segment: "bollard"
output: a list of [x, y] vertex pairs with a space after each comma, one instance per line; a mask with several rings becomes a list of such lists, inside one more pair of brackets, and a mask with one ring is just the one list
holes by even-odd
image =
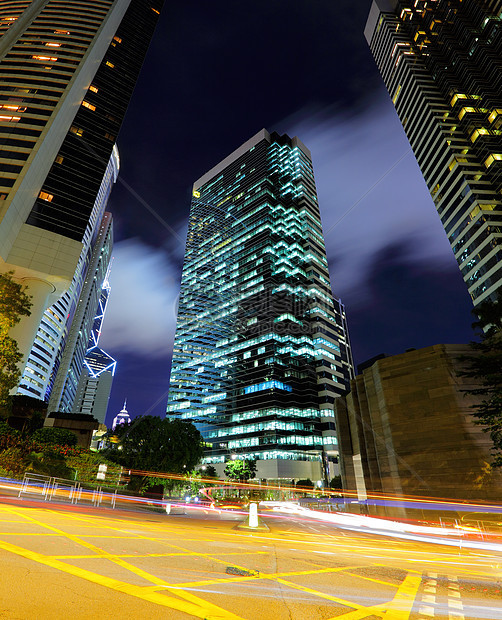
[[254, 503], [250, 503], [249, 510], [249, 527], [253, 528], [257, 528], [258, 526], [258, 508], [257, 504], [253, 502]]
[[258, 513], [258, 503], [252, 502], [249, 506], [249, 515], [243, 523], [236, 525], [234, 529], [253, 531], [270, 531], [267, 525], [259, 520]]

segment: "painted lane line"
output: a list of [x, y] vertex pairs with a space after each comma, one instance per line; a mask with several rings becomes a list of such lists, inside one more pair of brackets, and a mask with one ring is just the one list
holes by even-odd
[[421, 583], [421, 577], [415, 575], [410, 572], [401, 583], [393, 599], [387, 603], [377, 605], [363, 608], [332, 617], [328, 620], [362, 620], [369, 616], [376, 615], [381, 618], [385, 617], [389, 620], [408, 620], [412, 609], [415, 598]]
[[455, 609], [463, 610], [463, 605], [461, 601], [451, 600], [451, 598], [448, 602], [449, 606]]
[[36, 552], [19, 547], [0, 540], [0, 548], [25, 558], [97, 584], [156, 604], [190, 614], [198, 618], [205, 619], [212, 616], [216, 618], [224, 618], [228, 620], [243, 620], [238, 616], [199, 598], [197, 604], [154, 592], [132, 584], [127, 583], [74, 566], [66, 564], [58, 560], [51, 559]]
[[434, 607], [432, 607], [421, 605], [419, 608], [418, 613], [422, 615], [430, 617], [434, 617], [434, 613], [435, 613]]

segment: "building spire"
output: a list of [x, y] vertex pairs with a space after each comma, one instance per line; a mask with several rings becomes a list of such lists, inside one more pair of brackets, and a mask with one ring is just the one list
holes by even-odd
[[127, 399], [126, 397], [123, 408], [117, 415], [114, 419], [112, 425], [112, 431], [119, 425], [129, 424], [131, 421], [131, 419], [126, 408]]

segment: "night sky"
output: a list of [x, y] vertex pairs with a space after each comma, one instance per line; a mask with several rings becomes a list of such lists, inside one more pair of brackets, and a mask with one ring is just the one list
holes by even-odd
[[122, 171], [109, 203], [115, 222], [114, 260], [110, 279], [112, 291], [100, 345], [119, 361], [107, 417], [108, 423], [121, 408], [125, 397], [130, 415], [165, 414], [179, 288], [192, 183], [262, 128], [299, 137], [312, 152], [333, 291], [346, 305], [355, 364], [380, 353], [393, 354], [438, 343], [462, 343], [471, 340], [472, 305], [433, 204], [362, 32], [372, 0], [239, 0], [185, 0], [173, 3], [167, 0], [118, 140]]

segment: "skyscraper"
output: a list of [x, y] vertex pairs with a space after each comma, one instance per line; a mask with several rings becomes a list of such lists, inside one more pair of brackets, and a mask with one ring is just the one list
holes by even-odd
[[110, 213], [105, 212], [97, 232], [97, 238], [90, 257], [89, 266], [72, 320], [64, 349], [60, 361], [49, 400], [49, 411], [56, 411], [71, 412], [75, 400], [77, 385], [82, 370], [91, 332], [94, 322], [110, 260], [113, 242], [112, 233], [112, 221]]
[[98, 346], [101, 333], [101, 328], [105, 313], [111, 288], [108, 281], [108, 273], [102, 285], [98, 308], [93, 324], [86, 354], [79, 378], [74, 402], [71, 410], [76, 413], [84, 413], [93, 415], [102, 425], [105, 421], [112, 383], [116, 368], [116, 361]]
[[[117, 149], [114, 147], [92, 212], [82, 240], [82, 248], [78, 263], [69, 288], [62, 297], [45, 311], [28, 358], [18, 389], [18, 394], [23, 394], [49, 401], [52, 397], [51, 410], [58, 409], [62, 402], [64, 411], [71, 412], [73, 403], [71, 400], [87, 347], [102, 288], [105, 273], [109, 264], [112, 248], [112, 223], [111, 214], [105, 212], [106, 205], [119, 171], [119, 158]], [[54, 384], [58, 385], [53, 394]]]
[[262, 130], [194, 183], [181, 288], [167, 414], [196, 422], [209, 446], [204, 462], [216, 465], [219, 470], [229, 458], [257, 458], [258, 477], [319, 479], [334, 472], [327, 460], [337, 454], [333, 419], [334, 399], [345, 391], [352, 376], [352, 363], [343, 305], [332, 296], [310, 152], [298, 139]]
[[26, 362], [45, 309], [65, 292], [71, 284], [82, 250], [82, 241], [133, 89], [163, 4], [163, 0], [75, 0], [69, 3], [57, 0], [0, 1], [0, 158], [0, 268], [2, 272], [13, 270], [16, 278], [26, 284], [33, 301], [32, 314], [12, 330]]
[[472, 299], [477, 304], [488, 298], [493, 298], [502, 285], [502, 252], [500, 248], [500, 238], [502, 231], [502, 139], [502, 31], [500, 27], [502, 1], [454, 0], [373, 0], [365, 31], [365, 35], [414, 152]]

